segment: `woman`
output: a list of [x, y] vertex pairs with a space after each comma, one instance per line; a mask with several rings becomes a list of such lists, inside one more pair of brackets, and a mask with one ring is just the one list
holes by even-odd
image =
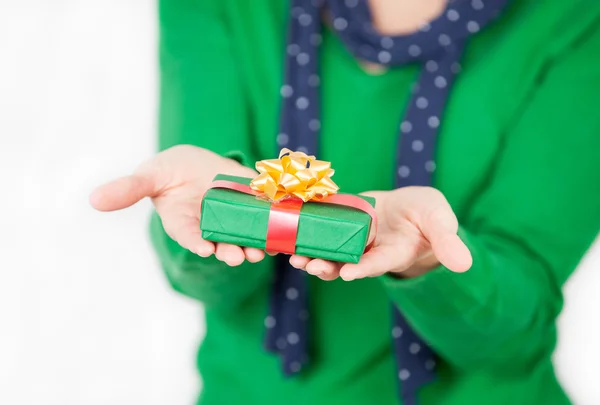
[[[597, 234], [600, 223], [600, 125], [596, 105], [600, 91], [600, 3], [592, 1], [414, 0], [308, 0], [204, 1], [164, 0], [160, 4], [161, 76], [160, 145], [163, 151], [129, 176], [100, 187], [91, 197], [92, 205], [103, 211], [122, 209], [150, 196], [158, 213], [152, 219], [152, 238], [168, 279], [176, 290], [205, 304], [207, 333], [197, 357], [204, 384], [199, 404], [507, 404], [569, 404], [550, 363], [556, 339], [555, 320], [562, 306], [561, 287]], [[281, 147], [307, 152], [334, 164], [336, 182], [344, 193], [366, 192], [376, 198], [380, 225], [374, 247], [356, 264], [340, 264], [294, 256], [267, 256], [260, 250], [204, 241], [199, 230], [200, 200], [217, 172], [253, 178], [255, 160], [274, 158]], [[267, 351], [260, 344], [266, 334]]]

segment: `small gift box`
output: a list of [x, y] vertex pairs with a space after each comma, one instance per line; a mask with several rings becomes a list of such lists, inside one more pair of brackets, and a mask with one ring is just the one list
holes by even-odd
[[256, 167], [260, 174], [253, 179], [224, 175], [217, 175], [202, 201], [201, 223], [202, 237], [206, 240], [262, 249], [272, 253], [286, 253], [341, 262], [357, 263], [366, 249], [371, 226], [376, 226], [375, 200], [369, 197], [337, 193], [338, 188], [331, 179], [334, 172], [329, 162], [319, 161], [313, 156], [282, 149], [279, 159], [258, 161]]

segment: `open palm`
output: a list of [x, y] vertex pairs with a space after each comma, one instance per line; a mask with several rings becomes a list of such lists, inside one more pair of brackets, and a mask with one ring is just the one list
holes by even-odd
[[438, 190], [428, 187], [408, 187], [390, 191], [380, 191], [364, 193], [375, 198], [379, 224], [373, 248], [363, 256], [358, 264], [335, 263], [319, 259], [311, 259], [299, 256], [291, 256], [290, 263], [295, 267], [302, 269], [325, 280], [331, 280], [340, 276], [346, 280], [377, 276], [387, 273], [403, 273], [410, 276], [421, 274], [441, 263], [451, 271], [463, 272], [469, 269], [472, 263], [470, 252], [457, 235], [458, 221], [446, 199]]
[[183, 247], [203, 257], [215, 254], [217, 258], [232, 266], [239, 265], [245, 260], [257, 262], [264, 258], [264, 252], [258, 249], [240, 247], [222, 243], [215, 243], [202, 239], [199, 227], [200, 211], [202, 198], [216, 174], [221, 173], [245, 177], [255, 177], [255, 171], [205, 149], [187, 145], [180, 145], [161, 152], [153, 158], [139, 166], [133, 174], [110, 182], [97, 188], [90, 196], [90, 201], [93, 207], [101, 211], [112, 211], [126, 208], [146, 197], [150, 197], [168, 235]]

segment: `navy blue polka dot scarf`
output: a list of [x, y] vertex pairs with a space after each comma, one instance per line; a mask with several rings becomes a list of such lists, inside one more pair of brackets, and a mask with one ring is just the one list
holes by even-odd
[[[460, 69], [460, 59], [466, 41], [500, 14], [508, 0], [450, 0], [446, 9], [437, 19], [422, 25], [419, 31], [405, 36], [382, 36], [374, 30], [367, 0], [291, 0], [290, 20], [286, 59], [285, 82], [281, 88], [282, 104], [280, 131], [277, 137], [278, 146], [317, 155], [318, 138], [320, 129], [318, 49], [321, 42], [321, 30], [325, 16], [350, 52], [358, 59], [390, 67], [419, 63], [422, 68], [403, 120], [399, 120], [399, 136], [397, 159], [396, 186], [430, 186], [435, 168], [435, 143], [450, 88]], [[280, 354], [284, 373], [289, 376], [298, 372], [309, 362], [307, 331], [309, 317], [306, 273], [292, 268], [287, 262], [288, 257], [279, 254], [269, 314], [264, 322], [267, 328], [266, 349]], [[391, 336], [398, 368], [399, 394], [404, 404], [415, 404], [417, 390], [435, 378], [435, 355], [430, 347], [414, 332], [397, 307], [393, 306], [393, 315]]]

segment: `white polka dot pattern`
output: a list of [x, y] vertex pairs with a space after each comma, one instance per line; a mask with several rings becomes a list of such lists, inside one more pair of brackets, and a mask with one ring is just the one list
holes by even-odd
[[453, 9], [449, 9], [446, 14], [446, 15], [449, 20], [454, 22], [459, 20], [460, 16], [460, 15], [457, 11]]
[[282, 97], [287, 98], [293, 95], [293, 90], [291, 86], [287, 85], [283, 85], [281, 88], [280, 93]]
[[389, 63], [391, 59], [391, 55], [390, 52], [386, 51], [380, 51], [378, 55], [378, 60], [383, 64]]
[[418, 343], [411, 343], [409, 347], [409, 352], [412, 354], [417, 354], [421, 349], [421, 345]]
[[304, 110], [309, 107], [309, 102], [307, 98], [305, 97], [299, 97], [296, 101], [296, 108], [298, 108], [300, 110]]
[[289, 141], [289, 137], [287, 134], [283, 133], [279, 133], [276, 140], [278, 145], [281, 146], [285, 146], [287, 145]]
[[408, 166], [404, 165], [403, 165], [398, 168], [398, 175], [402, 178], [407, 178], [410, 174], [410, 169]]
[[298, 298], [298, 290], [292, 287], [290, 288], [288, 288], [286, 292], [286, 298], [290, 300], [296, 300], [294, 299]]
[[313, 74], [311, 75], [310, 75], [307, 82], [310, 87], [318, 87], [320, 84], [320, 79], [318, 75], [314, 74]]
[[425, 170], [429, 173], [431, 173], [435, 171], [436, 170], [436, 166], [435, 162], [431, 161], [427, 161], [425, 164]]
[[296, 58], [298, 64], [302, 65], [306, 65], [310, 60], [310, 56], [306, 53], [304, 52], [302, 52], [298, 54]]
[[309, 121], [309, 127], [311, 131], [319, 131], [321, 127], [321, 125], [320, 121], [316, 119], [313, 119]]
[[439, 118], [435, 116], [430, 116], [432, 117], [429, 117], [427, 122], [429, 126], [429, 127], [434, 128], [434, 129], [439, 127], [440, 123]]
[[416, 103], [417, 108], [422, 109], [426, 109], [429, 104], [428, 100], [424, 97], [423, 98], [422, 96], [417, 98]]
[[339, 17], [334, 20], [334, 28], [339, 31], [344, 30], [346, 29], [348, 24], [346, 20], [343, 18]]
[[311, 24], [312, 22], [312, 17], [308, 14], [301, 14], [298, 18], [300, 25], [305, 26], [307, 26]]
[[392, 38], [385, 36], [381, 38], [380, 43], [381, 47], [385, 49], [389, 49], [393, 48], [394, 44], [394, 42]]
[[276, 322], [275, 318], [272, 316], [270, 315], [265, 318], [265, 327], [269, 328], [273, 328], [275, 326]]
[[315, 46], [319, 46], [322, 42], [322, 35], [317, 33], [313, 34], [311, 34], [310, 41], [311, 45]]
[[469, 21], [467, 24], [467, 30], [472, 33], [475, 33], [479, 31], [480, 29], [480, 27], [478, 23], [474, 21]]
[[[284, 80], [280, 90], [282, 110], [279, 130], [276, 137], [277, 145], [316, 155], [319, 138], [323, 129], [319, 98], [321, 82], [319, 60], [324, 20], [328, 21], [340, 42], [358, 59], [391, 67], [413, 64], [422, 66], [418, 78], [412, 85], [403, 117], [398, 119], [399, 138], [395, 171], [395, 187], [430, 186], [437, 168], [435, 158], [437, 136], [443, 125], [444, 111], [457, 75], [461, 72], [460, 58], [468, 37], [483, 30], [502, 10], [508, 0], [449, 0], [445, 10], [435, 20], [423, 22], [415, 34], [401, 36], [379, 35], [369, 19], [368, 0], [290, 0], [289, 38], [283, 53], [286, 59]], [[309, 319], [306, 273], [294, 269], [283, 261], [277, 265], [273, 296], [269, 315], [264, 319], [267, 349], [282, 355], [283, 372], [290, 375], [301, 371], [308, 362], [308, 337], [307, 326]], [[434, 378], [436, 365], [434, 352], [415, 332], [398, 309], [394, 307], [391, 334], [397, 362], [400, 391], [403, 398], [416, 398], [415, 391]]]
[[401, 369], [399, 372], [399, 378], [402, 382], [403, 381], [407, 380], [410, 376], [410, 372], [406, 369]]
[[433, 72], [437, 71], [438, 67], [438, 66], [437, 62], [433, 60], [429, 60], [428, 62], [427, 60], [425, 67], [428, 72]]
[[473, 9], [478, 10], [482, 10], [484, 9], [484, 5], [483, 0], [472, 0], [471, 4]]
[[414, 140], [412, 143], [412, 150], [416, 152], [421, 152], [424, 148], [424, 143], [420, 140]]
[[297, 18], [304, 13], [304, 11], [302, 7], [292, 7], [291, 11], [291, 15], [293, 18]]
[[298, 55], [300, 51], [300, 49], [299, 45], [295, 44], [291, 44], [287, 46], [287, 51], [289, 55], [294, 56]]
[[421, 48], [417, 45], [411, 45], [410, 47], [409, 45], [408, 51], [409, 55], [415, 57], [419, 56], [421, 53]]
[[443, 46], [449, 46], [452, 42], [451, 38], [446, 34], [441, 34], [438, 38], [439, 44]]
[[439, 88], [445, 88], [447, 85], [447, 80], [442, 76], [437, 76], [435, 79], [435, 86]]

